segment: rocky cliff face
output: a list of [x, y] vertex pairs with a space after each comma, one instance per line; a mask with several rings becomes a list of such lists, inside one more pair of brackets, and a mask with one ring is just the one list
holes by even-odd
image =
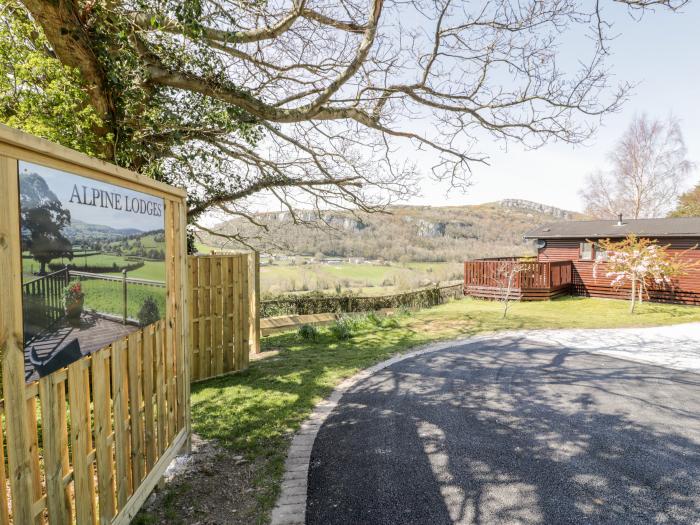
[[[328, 213], [326, 213], [321, 216], [322, 221], [335, 229], [351, 232], [358, 232], [369, 226], [360, 219], [353, 216]], [[281, 223], [292, 222], [291, 215], [289, 212], [279, 212], [272, 214], [259, 214], [258, 218], [263, 218], [268, 217]], [[296, 212], [297, 217], [302, 221], [310, 223], [319, 223], [319, 216], [314, 212], [301, 210]]]
[[498, 202], [498, 205], [504, 208], [514, 208], [524, 210], [529, 210], [551, 216], [557, 219], [566, 220], [571, 220], [573, 217], [571, 212], [556, 207], [545, 205], [540, 203], [519, 199], [505, 199]]

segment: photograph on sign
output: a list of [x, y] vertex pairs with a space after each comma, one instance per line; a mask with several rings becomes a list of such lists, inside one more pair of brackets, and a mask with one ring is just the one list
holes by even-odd
[[25, 370], [27, 382], [46, 375], [133, 332], [165, 317], [165, 259], [164, 200], [148, 194], [29, 162], [19, 161], [20, 221], [22, 252], [22, 281]]

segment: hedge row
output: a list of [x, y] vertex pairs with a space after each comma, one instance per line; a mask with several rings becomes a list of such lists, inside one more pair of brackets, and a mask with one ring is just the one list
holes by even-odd
[[136, 270], [144, 266], [145, 262], [142, 260], [132, 263], [134, 264], [120, 265], [114, 264], [110, 266], [106, 266], [102, 265], [98, 266], [69, 264], [65, 265], [58, 263], [49, 263], [49, 268], [51, 272], [61, 270], [67, 266], [69, 270], [79, 271], [91, 273], [107, 273], [125, 270], [129, 272]]
[[261, 317], [265, 318], [283, 315], [302, 315], [324, 313], [343, 313], [375, 311], [386, 308], [406, 307], [411, 308], [425, 308], [441, 304], [449, 298], [463, 295], [463, 284], [454, 285], [424, 289], [387, 296], [366, 296], [344, 295], [333, 296], [319, 295], [304, 295], [284, 296], [271, 300], [261, 301]]

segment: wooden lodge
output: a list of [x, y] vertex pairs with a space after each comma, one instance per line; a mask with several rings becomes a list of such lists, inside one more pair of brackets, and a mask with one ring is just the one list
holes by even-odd
[[[534, 241], [537, 249], [536, 257], [521, 259], [513, 258], [465, 260], [464, 279], [464, 295], [492, 299], [503, 298], [508, 288], [508, 276], [511, 275], [509, 298], [520, 300], [546, 300], [567, 294], [582, 296], [613, 298], [629, 298], [630, 292], [629, 287], [614, 288], [611, 284], [611, 279], [605, 276], [605, 271], [598, 271], [595, 277], [593, 270], [596, 261], [604, 265], [605, 252], [599, 248], [597, 241], [602, 239], [621, 240], [630, 234], [654, 240], [660, 245], [669, 247], [669, 251], [698, 264], [690, 269], [687, 274], [675, 279], [673, 285], [649, 289], [647, 299], [651, 301], [700, 305], [700, 217], [624, 220], [620, 216], [619, 220], [568, 221], [544, 225], [526, 234], [525, 238]], [[518, 264], [522, 271], [512, 274], [512, 268]]]

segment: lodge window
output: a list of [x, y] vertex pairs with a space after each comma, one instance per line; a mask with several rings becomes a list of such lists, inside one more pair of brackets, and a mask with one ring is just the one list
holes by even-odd
[[609, 257], [607, 251], [599, 245], [597, 243], [595, 246], [595, 260], [598, 261], [608, 261]]
[[593, 243], [583, 242], [580, 245], [580, 260], [593, 260]]

